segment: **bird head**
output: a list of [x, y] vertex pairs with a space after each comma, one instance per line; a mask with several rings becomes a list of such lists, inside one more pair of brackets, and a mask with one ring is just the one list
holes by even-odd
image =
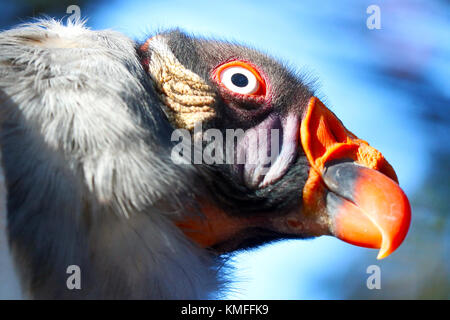
[[[253, 49], [230, 43], [195, 38], [177, 30], [152, 36], [138, 48], [143, 66], [152, 82], [154, 91], [170, 125], [192, 144], [202, 146], [200, 153], [188, 147], [188, 159], [198, 172], [204, 193], [196, 195], [197, 205], [189, 205], [186, 211], [200, 210], [201, 214], [187, 214], [174, 222], [187, 236], [199, 245], [218, 254], [260, 245], [270, 241], [288, 238], [306, 238], [324, 235], [331, 235], [354, 245], [380, 249], [378, 258], [385, 258], [401, 244], [407, 233], [410, 222], [410, 206], [407, 198], [399, 186], [396, 173], [380, 152], [348, 130], [337, 117], [316, 96], [304, 79], [274, 59]], [[204, 158], [208, 147], [213, 161]], [[198, 154], [202, 160], [195, 161]]]

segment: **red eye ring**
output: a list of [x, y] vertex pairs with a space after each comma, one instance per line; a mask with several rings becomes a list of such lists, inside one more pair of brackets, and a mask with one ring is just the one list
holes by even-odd
[[[266, 95], [266, 84], [263, 78], [253, 65], [247, 62], [240, 60], [235, 60], [228, 62], [221, 65], [216, 68], [213, 73], [213, 78], [219, 85], [235, 94], [243, 96], [262, 97]], [[227, 71], [234, 70], [238, 71], [239, 69], [250, 78], [247, 82], [250, 87], [247, 94], [246, 88], [240, 88], [233, 85], [229, 80], [229, 75]]]

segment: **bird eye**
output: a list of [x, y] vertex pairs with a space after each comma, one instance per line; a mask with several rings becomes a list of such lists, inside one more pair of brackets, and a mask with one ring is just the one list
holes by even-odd
[[242, 61], [233, 61], [220, 66], [215, 72], [215, 77], [219, 84], [225, 87], [232, 92], [244, 95], [265, 95], [265, 85], [264, 81], [258, 72], [250, 65]]
[[221, 83], [230, 90], [237, 93], [250, 95], [256, 92], [259, 88], [259, 84], [255, 76], [248, 70], [241, 67], [231, 67], [222, 71], [220, 75]]

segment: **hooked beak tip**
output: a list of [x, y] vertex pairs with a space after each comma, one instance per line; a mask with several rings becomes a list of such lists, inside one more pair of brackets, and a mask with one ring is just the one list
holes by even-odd
[[409, 228], [411, 216], [410, 204], [406, 196], [397, 183], [378, 171], [361, 166], [351, 162], [345, 162], [328, 167], [323, 176], [324, 181], [334, 196], [327, 195], [327, 211], [332, 213], [334, 224], [334, 233], [341, 240], [360, 246], [380, 249], [377, 258], [381, 259], [387, 257], [398, 248], [405, 238]]
[[325, 211], [329, 218], [330, 226], [330, 232], [340, 239], [349, 243], [360, 246], [380, 249], [378, 259], [385, 258], [398, 248], [406, 236], [409, 228], [411, 217], [411, 211], [409, 201], [397, 183], [397, 177], [394, 170], [384, 158], [381, 153], [346, 129], [337, 117], [316, 97], [312, 97], [301, 124], [300, 135], [303, 149], [311, 166], [309, 177], [303, 189], [303, 203], [306, 213], [316, 213]]

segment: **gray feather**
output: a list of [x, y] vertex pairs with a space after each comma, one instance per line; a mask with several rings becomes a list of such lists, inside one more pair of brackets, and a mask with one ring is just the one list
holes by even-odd
[[[166, 150], [170, 128], [158, 105], [158, 101], [136, 54], [135, 43], [120, 33], [109, 31], [90, 31], [81, 24], [64, 26], [54, 21], [40, 21], [0, 33], [0, 139], [7, 190], [9, 238], [25, 291], [33, 298], [205, 298], [218, 287], [214, 260], [189, 242], [170, 219], [181, 213], [178, 204], [189, 201], [194, 190], [187, 190], [183, 182], [193, 178], [192, 169], [173, 165]], [[81, 266], [82, 290], [68, 290], [66, 286], [66, 267], [73, 264]]]

